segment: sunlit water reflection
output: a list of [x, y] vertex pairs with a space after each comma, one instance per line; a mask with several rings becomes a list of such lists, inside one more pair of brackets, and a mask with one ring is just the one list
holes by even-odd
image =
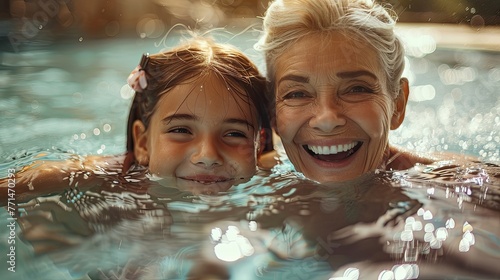
[[[403, 172], [380, 172], [362, 177], [355, 181], [322, 186], [302, 179], [300, 174], [281, 170], [261, 171], [248, 183], [236, 186], [226, 193], [197, 196], [158, 184], [144, 177], [144, 171], [137, 170], [122, 178], [119, 166], [97, 174], [106, 183], [96, 186], [81, 187], [71, 178], [66, 178], [69, 187], [63, 192], [18, 204], [19, 215], [15, 232], [16, 260], [16, 280], [43, 276], [47, 279], [182, 279], [211, 275], [224, 279], [415, 279], [430, 279], [448, 276], [481, 279], [489, 279], [500, 276], [497, 263], [500, 259], [500, 226], [498, 219], [500, 212], [500, 166], [481, 163], [454, 164], [450, 161], [433, 165], [419, 166]], [[9, 252], [9, 245], [6, 238], [1, 243], [2, 252]], [[10, 215], [2, 209], [1, 218], [8, 222]], [[3, 275], [11, 277], [10, 271], [2, 271]], [[5, 237], [9, 233], [2, 228]]]

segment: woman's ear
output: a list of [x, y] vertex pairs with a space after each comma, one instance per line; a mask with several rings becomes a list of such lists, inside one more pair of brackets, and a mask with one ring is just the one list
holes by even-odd
[[136, 159], [138, 163], [144, 166], [148, 166], [149, 162], [148, 141], [148, 137], [146, 129], [144, 125], [141, 120], [136, 120], [133, 124], [133, 128], [134, 150], [134, 154]]
[[400, 90], [398, 95], [394, 101], [394, 111], [391, 120], [391, 127], [390, 125], [391, 130], [394, 130], [398, 128], [402, 123], [405, 117], [405, 112], [409, 94], [409, 84], [407, 79], [405, 78], [401, 78], [400, 83]]

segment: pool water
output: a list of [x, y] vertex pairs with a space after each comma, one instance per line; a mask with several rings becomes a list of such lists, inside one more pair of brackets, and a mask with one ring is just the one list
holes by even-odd
[[[5, 207], [0, 214], [6, 225], [0, 228], [0, 249], [3, 255], [0, 279], [182, 279], [213, 275], [221, 279], [429, 279], [448, 277], [462, 279], [500, 279], [500, 204], [499, 131], [500, 52], [433, 46], [431, 39], [427, 45], [409, 44], [408, 68], [406, 74], [410, 80], [412, 94], [403, 126], [389, 135], [393, 143], [422, 152], [452, 152], [479, 157], [477, 162], [446, 161], [399, 172], [382, 171], [348, 182], [325, 186], [304, 179], [285, 163], [270, 171], [261, 170], [250, 182], [234, 187], [226, 193], [213, 196], [195, 196], [147, 179], [142, 169], [123, 178], [119, 176], [119, 165], [99, 174], [107, 183], [93, 186], [75, 184], [68, 179], [68, 188], [60, 193], [44, 196], [16, 206], [20, 214], [15, 223]], [[6, 177], [10, 169], [18, 169], [36, 159], [55, 160], [68, 158], [71, 154], [116, 155], [125, 152], [125, 125], [132, 94], [126, 85], [126, 77], [137, 64], [143, 51], [152, 53], [176, 44], [178, 37], [170, 34], [165, 40], [120, 39], [97, 41], [85, 40], [38, 45], [27, 51], [2, 53], [0, 84], [0, 177]], [[251, 48], [259, 35], [250, 31], [236, 36], [224, 36], [219, 39], [239, 46], [264, 70], [261, 56]], [[8, 270], [11, 251], [11, 240], [15, 241], [15, 272]]]
[[[353, 181], [324, 186], [306, 180], [281, 165], [272, 172], [262, 170], [248, 183], [236, 186], [226, 193], [209, 196], [196, 196], [145, 179], [143, 170], [137, 170], [120, 180], [119, 169], [99, 173], [109, 180], [104, 185], [81, 188], [75, 183], [59, 194], [38, 198], [16, 206], [20, 214], [15, 228], [16, 272], [2, 271], [2, 278], [23, 279], [201, 279], [211, 273], [220, 279], [431, 279], [446, 277], [457, 279], [495, 279], [500, 275], [497, 263], [500, 259], [500, 167], [492, 164], [474, 163], [454, 166], [451, 162], [417, 167], [403, 172], [378, 172]], [[3, 252], [10, 252], [5, 238], [0, 247]], [[2, 220], [8, 221], [10, 217], [6, 210], [1, 211]], [[2, 228], [4, 237], [9, 234]]]

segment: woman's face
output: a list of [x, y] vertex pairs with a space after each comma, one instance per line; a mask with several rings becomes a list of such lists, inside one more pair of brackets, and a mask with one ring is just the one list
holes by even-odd
[[225, 191], [233, 185], [244, 182], [253, 176], [256, 170], [256, 131], [258, 127], [258, 123], [254, 109], [230, 92], [226, 84], [211, 73], [208, 77], [199, 79], [195, 82], [176, 86], [170, 91], [161, 97], [148, 127], [145, 131], [142, 122], [138, 121], [134, 124], [135, 144], [135, 154], [139, 163], [148, 166], [151, 173], [162, 178], [169, 185], [198, 194], [214, 194], [220, 191]]
[[318, 34], [309, 35], [295, 43], [277, 58], [275, 67], [276, 128], [289, 158], [296, 168], [308, 178], [322, 182], [329, 182], [349, 180], [380, 166], [388, 143], [388, 131], [399, 126], [403, 119], [398, 112], [392, 113], [396, 108], [404, 113], [405, 97], [403, 103], [394, 101], [387, 91], [386, 77], [380, 65], [377, 53], [368, 45], [336, 32], [329, 38]]

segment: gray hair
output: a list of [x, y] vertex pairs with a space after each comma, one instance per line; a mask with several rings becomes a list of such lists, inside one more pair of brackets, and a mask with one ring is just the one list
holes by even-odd
[[263, 35], [255, 47], [265, 53], [267, 77], [270, 81], [271, 92], [274, 92], [275, 67], [276, 59], [290, 46], [303, 37], [318, 32], [327, 34], [332, 31], [344, 32], [350, 37], [354, 37], [367, 43], [373, 47], [379, 55], [380, 62], [386, 74], [386, 80], [389, 92], [394, 99], [398, 95], [400, 87], [400, 81], [404, 68], [404, 49], [402, 43], [393, 31], [397, 18], [390, 8], [379, 5], [370, 0], [275, 0], [267, 10], [263, 22]]

